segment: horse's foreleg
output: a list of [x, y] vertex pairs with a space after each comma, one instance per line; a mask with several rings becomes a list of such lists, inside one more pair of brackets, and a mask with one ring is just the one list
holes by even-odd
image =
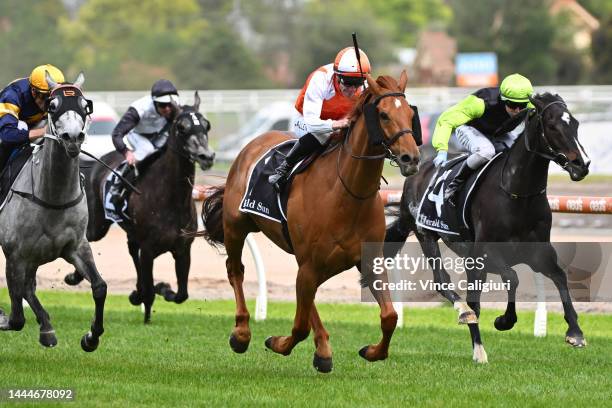
[[290, 336], [273, 336], [266, 339], [265, 344], [267, 348], [277, 353], [284, 355], [289, 355], [295, 346], [301, 341], [308, 337], [310, 330], [310, 325], [311, 313], [314, 303], [314, 299], [318, 285], [318, 279], [314, 271], [310, 265], [305, 264], [300, 266], [296, 281], [296, 300], [297, 305], [292, 332]]
[[152, 306], [155, 299], [155, 293], [153, 275], [153, 271], [154, 255], [147, 250], [141, 249], [139, 260], [138, 276], [137, 293], [142, 296], [142, 302], [144, 305], [144, 324], [150, 323]]
[[326, 373], [331, 371], [333, 367], [331, 346], [329, 343], [329, 335], [324, 327], [319, 315], [315, 304], [313, 303], [310, 319], [311, 324], [314, 335], [314, 342], [316, 348], [313, 359], [313, 365], [318, 371]]
[[8, 319], [4, 314], [0, 315], [0, 330], [14, 330], [18, 331], [22, 329], [25, 324], [25, 319], [22, 302], [25, 290], [25, 274], [26, 269], [24, 265], [16, 261], [9, 258], [7, 259], [6, 272], [7, 284], [11, 301], [11, 311]]
[[46, 347], [53, 347], [58, 344], [54, 329], [51, 324], [49, 315], [43, 307], [35, 293], [36, 287], [36, 267], [29, 271], [26, 280], [26, 284], [24, 296], [34, 313], [36, 317], [40, 327], [39, 340], [40, 344]]
[[[368, 287], [379, 305], [381, 310], [380, 315], [382, 338], [378, 344], [365, 346], [358, 352], [360, 356], [369, 361], [375, 361], [387, 359], [391, 339], [394, 331], [397, 325], [398, 316], [393, 306], [388, 290], [377, 290], [374, 286], [374, 281], [370, 279], [368, 282]], [[384, 274], [378, 276], [382, 277], [384, 282], [388, 282]]]
[[96, 350], [99, 343], [99, 338], [104, 332], [103, 322], [104, 314], [104, 308], [107, 291], [107, 284], [101, 277], [95, 265], [89, 242], [84, 239], [75, 251], [64, 258], [74, 266], [80, 274], [84, 276], [91, 284], [93, 298], [95, 303], [95, 312], [94, 319], [89, 332], [82, 337], [81, 342], [81, 346], [84, 351], [90, 352]]
[[588, 344], [578, 323], [578, 316], [573, 306], [567, 283], [567, 279], [566, 272], [557, 264], [557, 254], [551, 244], [547, 248], [540, 251], [537, 257], [534, 256], [529, 265], [535, 271], [540, 272], [552, 280], [559, 292], [564, 310], [564, 318], [568, 324], [568, 328], [565, 341], [575, 347], [584, 347]]
[[508, 282], [510, 287], [508, 291], [508, 301], [506, 310], [504, 315], [498, 316], [495, 320], [494, 325], [497, 330], [503, 331], [512, 329], [517, 321], [517, 317], [515, 308], [516, 296], [516, 292], [519, 282], [518, 277], [515, 270], [508, 266], [506, 266], [501, 269], [501, 277], [504, 282]]
[[128, 235], [128, 240], [127, 244], [129, 253], [133, 261], [135, 268], [137, 276], [136, 290], [132, 291], [129, 296], [129, 300], [132, 305], [137, 306], [143, 302], [142, 289], [140, 267], [140, 247], [137, 241], [133, 239]]

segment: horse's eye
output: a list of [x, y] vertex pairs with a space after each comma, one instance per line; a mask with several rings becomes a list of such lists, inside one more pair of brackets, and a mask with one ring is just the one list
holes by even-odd
[[386, 121], [390, 120], [390, 118], [386, 112], [380, 112], [380, 114], [379, 115], [382, 120]]
[[48, 112], [52, 113], [56, 111], [59, 105], [59, 100], [56, 98], [54, 98], [49, 101], [48, 110]]

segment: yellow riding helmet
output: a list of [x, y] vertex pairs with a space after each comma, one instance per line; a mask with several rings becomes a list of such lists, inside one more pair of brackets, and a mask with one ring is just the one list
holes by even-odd
[[50, 88], [47, 82], [46, 77], [46, 72], [48, 72], [52, 80], [58, 83], [64, 83], [65, 79], [63, 74], [61, 70], [54, 66], [50, 64], [44, 64], [46, 65], [41, 65], [34, 68], [29, 78], [30, 85], [37, 91], [43, 93], [49, 92]]
[[509, 75], [501, 82], [500, 87], [501, 99], [519, 103], [529, 102], [529, 97], [533, 94], [534, 90], [530, 81], [525, 77], [517, 73]]

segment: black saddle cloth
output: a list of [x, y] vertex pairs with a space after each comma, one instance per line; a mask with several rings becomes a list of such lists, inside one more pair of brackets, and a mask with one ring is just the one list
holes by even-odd
[[289, 178], [281, 194], [277, 193], [273, 186], [268, 181], [268, 177], [275, 173], [275, 169], [282, 163], [285, 157], [297, 141], [297, 139], [290, 139], [279, 144], [266, 151], [257, 161], [248, 178], [247, 187], [239, 208], [240, 211], [253, 214], [278, 222], [282, 224], [285, 237], [291, 247], [291, 243], [286, 225], [287, 219], [286, 212], [289, 195], [290, 185], [294, 176], [304, 171], [318, 156], [322, 149], [301, 161], [293, 168]]
[[450, 161], [435, 173], [421, 200], [417, 215], [416, 223], [420, 227], [441, 233], [460, 237], [465, 241], [472, 241], [473, 237], [469, 215], [469, 210], [472, 196], [490, 165], [501, 155], [499, 154], [471, 175], [458, 193], [455, 207], [443, 199], [448, 184], [452, 181], [467, 158], [467, 154], [460, 156]]
[[19, 173], [31, 156], [34, 148], [29, 144], [19, 148], [12, 152], [0, 176], [0, 203], [3, 204], [9, 193], [13, 184]]

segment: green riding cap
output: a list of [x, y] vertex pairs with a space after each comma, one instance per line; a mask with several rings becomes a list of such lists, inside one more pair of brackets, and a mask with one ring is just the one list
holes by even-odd
[[530, 97], [534, 91], [531, 82], [525, 77], [517, 73], [508, 76], [503, 80], [500, 86], [501, 99], [519, 103], [528, 102]]

